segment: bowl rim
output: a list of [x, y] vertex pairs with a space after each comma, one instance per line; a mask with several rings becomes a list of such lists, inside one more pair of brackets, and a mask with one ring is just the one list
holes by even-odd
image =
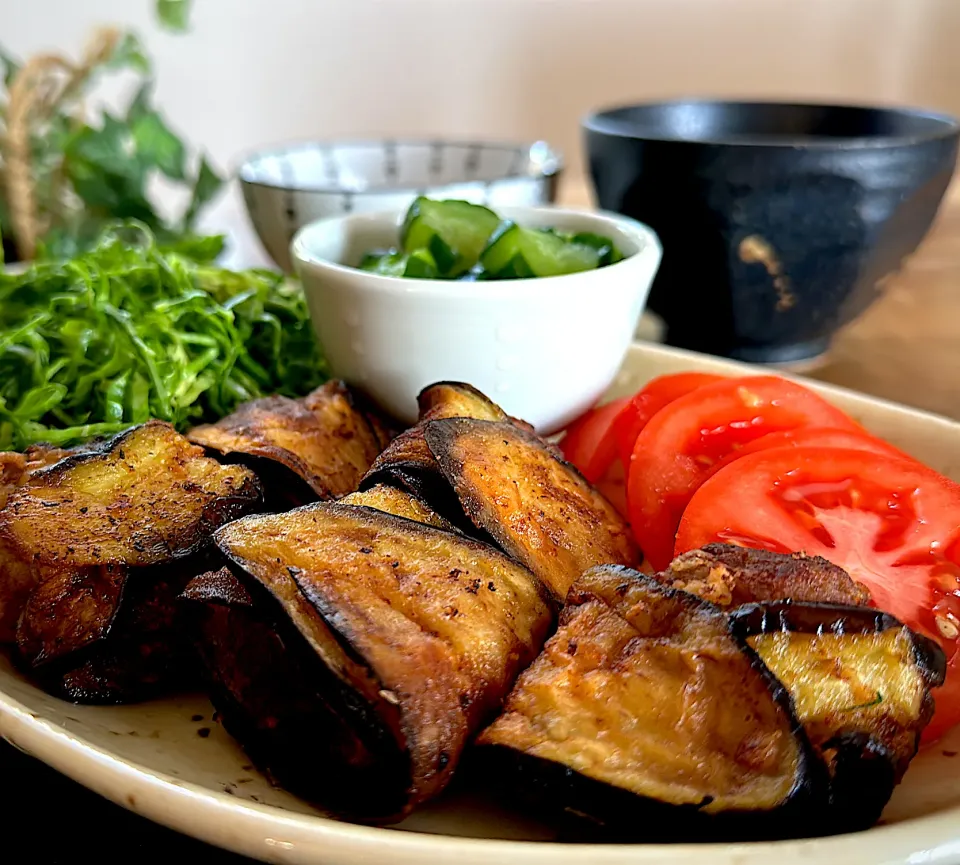
[[[520, 179], [547, 180], [560, 176], [566, 166], [562, 151], [543, 139], [528, 141], [511, 141], [496, 139], [449, 138], [425, 135], [411, 136], [400, 135], [395, 137], [303, 138], [287, 140], [270, 145], [263, 145], [245, 152], [235, 159], [230, 175], [244, 185], [288, 193], [308, 192], [335, 195], [350, 194], [356, 196], [394, 194], [417, 194], [423, 191], [472, 184], [483, 187]], [[488, 180], [478, 178], [435, 185], [403, 186], [380, 186], [358, 190], [340, 186], [292, 185], [288, 182], [272, 183], [247, 177], [244, 172], [256, 161], [268, 157], [274, 157], [317, 146], [326, 148], [345, 147], [383, 146], [387, 144], [399, 145], [478, 147], [482, 149], [523, 151], [529, 154], [535, 146], [542, 145], [546, 152], [543, 169], [535, 172], [504, 176]]]
[[307, 243], [310, 234], [335, 223], [364, 222], [385, 222], [398, 228], [406, 208], [335, 216], [311, 221], [297, 231], [290, 245], [290, 255], [302, 280], [304, 268], [330, 272], [354, 278], [358, 286], [364, 286], [373, 291], [396, 295], [411, 295], [438, 300], [461, 299], [466, 293], [475, 294], [479, 292], [493, 299], [501, 300], [522, 290], [548, 292], [572, 285], [571, 281], [603, 272], [618, 275], [624, 273], [625, 267], [637, 267], [653, 258], [653, 267], [658, 268], [662, 254], [662, 246], [658, 236], [651, 227], [631, 217], [607, 211], [569, 207], [514, 205], [497, 209], [512, 215], [519, 221], [523, 219], [522, 212], [559, 214], [581, 218], [595, 228], [611, 225], [631, 236], [638, 245], [638, 250], [620, 261], [598, 269], [554, 276], [471, 282], [454, 282], [458, 290], [451, 291], [451, 280], [390, 276], [366, 271], [320, 257], [310, 252]]
[[[960, 118], [935, 110], [904, 105], [860, 102], [854, 103], [809, 100], [795, 101], [786, 100], [697, 97], [693, 96], [615, 104], [592, 110], [581, 118], [581, 129], [586, 132], [633, 140], [644, 140], [693, 145], [761, 147], [794, 150], [860, 150], [899, 147], [960, 136]], [[609, 115], [626, 109], [676, 106], [681, 105], [709, 105], [778, 108], [823, 109], [872, 111], [934, 121], [939, 127], [927, 133], [896, 135], [891, 134], [827, 138], [807, 136], [801, 134], [774, 137], [758, 134], [732, 135], [689, 139], [643, 131], [640, 127], [631, 131], [626, 123], [619, 124]]]

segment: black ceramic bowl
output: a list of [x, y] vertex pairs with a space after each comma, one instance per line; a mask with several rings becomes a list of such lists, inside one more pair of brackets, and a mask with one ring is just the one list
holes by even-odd
[[929, 229], [956, 165], [960, 124], [953, 118], [918, 110], [770, 103], [680, 101], [623, 107], [595, 113], [584, 122], [590, 168], [600, 207], [634, 217], [656, 229], [665, 254], [648, 305], [666, 321], [670, 344], [751, 361], [781, 363], [811, 358], [825, 351], [834, 332], [866, 309], [879, 295], [878, 285], [918, 244]]

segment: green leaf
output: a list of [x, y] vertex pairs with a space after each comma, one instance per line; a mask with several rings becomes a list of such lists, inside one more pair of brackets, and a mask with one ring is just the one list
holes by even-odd
[[157, 112], [144, 112], [132, 125], [132, 136], [134, 143], [136, 157], [147, 166], [156, 168], [167, 177], [176, 180], [185, 180], [186, 151], [182, 140], [168, 128]]
[[145, 195], [149, 167], [137, 158], [135, 138], [125, 123], [105, 113], [102, 128], [84, 127], [74, 133], [66, 147], [64, 170], [78, 196], [89, 208], [114, 218], [140, 220], [153, 227], [162, 227], [162, 221]]
[[170, 243], [161, 244], [161, 251], [165, 254], [172, 254], [181, 256], [199, 264], [209, 264], [215, 261], [222, 253], [225, 247], [225, 237], [221, 235], [203, 236], [188, 235]]
[[21, 64], [12, 58], [4, 49], [0, 48], [0, 64], [3, 68], [3, 78], [5, 87], [9, 90], [14, 79], [21, 69]]
[[151, 61], [144, 51], [141, 43], [136, 35], [132, 33], [124, 33], [113, 53], [104, 66], [109, 69], [129, 69], [144, 75], [150, 75], [152, 68]]
[[206, 157], [202, 157], [194, 184], [191, 199], [182, 221], [184, 231], [189, 232], [194, 226], [199, 213], [215, 196], [224, 184], [223, 180], [207, 162]]
[[191, 0], [157, 0], [156, 12], [160, 23], [169, 30], [180, 33], [185, 32], [189, 27]]
[[153, 90], [154, 84], [152, 80], [147, 80], [141, 85], [127, 109], [126, 116], [126, 122], [131, 125], [146, 115], [153, 112], [152, 101]]

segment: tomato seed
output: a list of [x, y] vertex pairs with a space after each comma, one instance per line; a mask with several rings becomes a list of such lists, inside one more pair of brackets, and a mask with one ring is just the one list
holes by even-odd
[[960, 635], [960, 627], [953, 621], [945, 616], [937, 615], [935, 619], [938, 629], [943, 637], [949, 640], [956, 640]]
[[765, 401], [761, 396], [741, 386], [737, 390], [738, 395], [745, 406], [752, 408], [757, 408], [763, 406]]

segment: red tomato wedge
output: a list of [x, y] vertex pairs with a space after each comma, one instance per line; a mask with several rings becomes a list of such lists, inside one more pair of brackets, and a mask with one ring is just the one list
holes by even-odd
[[631, 525], [637, 540], [651, 565], [657, 570], [665, 569], [672, 557], [676, 531], [685, 507], [696, 490], [715, 470], [719, 463], [737, 449], [769, 433], [806, 426], [830, 427], [861, 431], [861, 427], [845, 414], [802, 385], [774, 376], [757, 376], [728, 379], [701, 387], [677, 399], [657, 412], [638, 436], [628, 469], [627, 498]]
[[740, 458], [749, 454], [780, 447], [828, 446], [862, 450], [880, 454], [884, 454], [902, 459], [913, 459], [906, 454], [884, 441], [869, 434], [865, 431], [818, 427], [801, 427], [768, 434], [747, 443], [727, 456], [715, 466], [713, 474]]
[[569, 426], [559, 445], [564, 457], [578, 469], [590, 483], [595, 483], [601, 479], [618, 456], [615, 441], [609, 432], [616, 417], [628, 402], [630, 398], [621, 398], [595, 408], [582, 415]]
[[960, 721], [960, 486], [913, 460], [859, 450], [812, 446], [771, 449], [742, 457], [706, 481], [691, 499], [681, 522], [676, 543], [677, 554], [717, 541], [782, 552], [802, 551], [833, 561], [870, 590], [874, 605], [941, 643], [949, 662], [945, 687], [935, 692], [937, 711], [924, 739], [931, 740]]
[[666, 405], [700, 387], [724, 380], [723, 376], [712, 374], [691, 372], [666, 375], [652, 379], [646, 386], [628, 401], [614, 421], [612, 431], [623, 464], [628, 467], [637, 437], [652, 417]]

